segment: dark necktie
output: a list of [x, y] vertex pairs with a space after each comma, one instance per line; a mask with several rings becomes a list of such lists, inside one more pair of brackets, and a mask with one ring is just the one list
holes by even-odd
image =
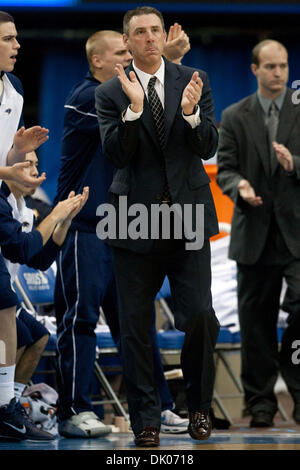
[[269, 116], [267, 121], [268, 137], [269, 141], [270, 157], [271, 175], [275, 172], [277, 165], [277, 160], [276, 153], [272, 145], [272, 142], [276, 140], [279, 118], [279, 111], [275, 103], [273, 102], [272, 101], [269, 111]]
[[[162, 104], [154, 87], [156, 80], [156, 76], [151, 77], [148, 83], [148, 100], [152, 114], [154, 120], [160, 146], [162, 150], [164, 149], [165, 141], [164, 110]], [[168, 184], [164, 156], [163, 158], [164, 184], [162, 199], [163, 202], [170, 202], [171, 200]]]

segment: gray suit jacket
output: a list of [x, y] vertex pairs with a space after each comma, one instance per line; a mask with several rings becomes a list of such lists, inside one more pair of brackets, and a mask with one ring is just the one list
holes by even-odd
[[[292, 91], [288, 88], [281, 111], [277, 135], [277, 141], [287, 147], [293, 156], [295, 164], [295, 172], [293, 176], [288, 175], [279, 163], [273, 176], [270, 175], [270, 161], [266, 127], [263, 118], [263, 112], [259, 103], [256, 93], [225, 109], [222, 116], [222, 122], [219, 139], [218, 158], [218, 172], [217, 181], [224, 193], [234, 201], [235, 207], [233, 215], [229, 256], [240, 263], [252, 265], [258, 261], [265, 244], [273, 212], [280, 230], [289, 249], [295, 258], [300, 258], [300, 106], [292, 103]], [[263, 200], [263, 205], [259, 207], [252, 207], [240, 197], [237, 187], [240, 180], [246, 178], [254, 189], [257, 196], [261, 196]]]
[[[165, 147], [162, 152], [160, 148], [154, 122], [148, 102], [145, 96], [143, 114], [138, 120], [129, 122], [122, 120], [122, 112], [129, 106], [129, 100], [123, 91], [117, 77], [103, 84], [96, 89], [96, 108], [98, 115], [103, 151], [106, 156], [117, 169], [110, 190], [110, 201], [119, 212], [119, 196], [126, 195], [128, 199], [128, 206], [138, 203], [144, 204], [150, 212], [151, 205], [160, 203], [164, 180], [164, 174], [162, 170], [162, 158], [165, 158], [168, 181], [173, 203], [178, 203], [181, 207], [185, 204], [204, 204], [205, 234], [206, 239], [218, 232], [218, 225], [213, 201], [209, 185], [209, 180], [201, 160], [210, 158], [216, 153], [218, 135], [215, 123], [212, 95], [207, 74], [202, 71], [198, 71], [204, 83], [202, 96], [199, 103], [201, 112], [201, 124], [194, 129], [183, 119], [181, 105], [182, 93], [195, 69], [166, 62], [165, 77]], [[151, 248], [152, 240], [125, 240], [118, 237], [114, 240], [110, 240], [110, 244], [140, 252], [146, 252]], [[131, 65], [126, 71], [127, 75], [132, 68]]]

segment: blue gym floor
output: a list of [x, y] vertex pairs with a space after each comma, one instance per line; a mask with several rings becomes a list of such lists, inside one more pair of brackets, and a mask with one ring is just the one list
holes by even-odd
[[[290, 427], [282, 428], [271, 428], [267, 430], [245, 428], [236, 426], [227, 431], [213, 431], [211, 438], [206, 441], [195, 441], [190, 438], [188, 434], [175, 435], [165, 434], [160, 434], [160, 444], [159, 448], [151, 449], [152, 454], [156, 450], [165, 450], [175, 453], [178, 451], [217, 450], [300, 450], [300, 425], [291, 425]], [[101, 451], [109, 451], [126, 450], [128, 451], [143, 450], [134, 446], [132, 433], [113, 433], [104, 438], [88, 439], [67, 439], [59, 437], [53, 441], [48, 443], [20, 442], [21, 443], [0, 441], [0, 451], [5, 450], [17, 451], [20, 450], [39, 451], [43, 450], [50, 451], [56, 450], [69, 451], [75, 450], [88, 451], [96, 450]]]

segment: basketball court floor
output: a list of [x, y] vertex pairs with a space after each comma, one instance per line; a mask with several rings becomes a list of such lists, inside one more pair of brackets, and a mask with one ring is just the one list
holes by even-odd
[[275, 422], [272, 428], [257, 429], [235, 423], [229, 430], [214, 430], [209, 440], [205, 441], [198, 441], [192, 440], [188, 434], [178, 434], [180, 435], [164, 434], [160, 434], [160, 445], [158, 448], [144, 449], [134, 445], [132, 432], [124, 433], [113, 433], [103, 438], [89, 439], [67, 439], [59, 437], [53, 441], [48, 443], [40, 443], [22, 442], [20, 443], [0, 441], [0, 452], [3, 450], [23, 451], [27, 450], [32, 451], [55, 451], [59, 450], [66, 451], [106, 451], [106, 455], [119, 455], [114, 453], [120, 451], [129, 451], [130, 455], [134, 455], [134, 452], [144, 450], [153, 453], [165, 450], [167, 454], [175, 456], [180, 451], [182, 453], [206, 450], [300, 450], [300, 426], [290, 421], [284, 424]]
[[[212, 451], [205, 454], [210, 455], [217, 460], [219, 466], [225, 458], [228, 465], [231, 453], [226, 451], [241, 451], [246, 450], [256, 451], [249, 454], [245, 457], [243, 452], [234, 452], [234, 456], [238, 455], [242, 462], [246, 463], [248, 458], [254, 457], [260, 450], [264, 450], [267, 455], [277, 459], [288, 454], [272, 451], [300, 451], [300, 424], [296, 424], [292, 418], [293, 403], [289, 395], [281, 392], [279, 401], [285, 409], [287, 420], [277, 411], [272, 428], [249, 428], [250, 417], [235, 418], [228, 429], [214, 429], [209, 440], [205, 441], [196, 441], [191, 439], [188, 433], [180, 434], [160, 434], [160, 446], [156, 448], [146, 448], [136, 447], [134, 443], [134, 436], [132, 432], [123, 433], [114, 432], [103, 438], [85, 439], [67, 439], [59, 436], [54, 441], [41, 443], [25, 442], [11, 442], [0, 440], [0, 456], [6, 453], [21, 462], [31, 453], [31, 460], [42, 455], [50, 460], [58, 458], [64, 454], [68, 462], [72, 461], [76, 465], [77, 459], [86, 462], [82, 470], [89, 470], [93, 468], [90, 459], [96, 456], [99, 463], [110, 465], [119, 464], [125, 464], [130, 468], [138, 468], [146, 465], [161, 464], [189, 465], [199, 463], [201, 451]], [[110, 424], [114, 422], [114, 413], [108, 405], [105, 423]], [[163, 456], [168, 460], [159, 462], [159, 458]], [[119, 460], [126, 457], [127, 461]], [[62, 470], [72, 470], [70, 467]], [[89, 468], [84, 467], [89, 464]]]

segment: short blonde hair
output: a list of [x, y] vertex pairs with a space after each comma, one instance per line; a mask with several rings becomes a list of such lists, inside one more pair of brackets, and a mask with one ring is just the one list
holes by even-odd
[[96, 31], [93, 35], [89, 37], [86, 43], [86, 52], [87, 58], [91, 72], [94, 72], [94, 69], [92, 60], [92, 56], [96, 54], [102, 55], [105, 53], [108, 43], [109, 38], [118, 38], [123, 36], [116, 31], [108, 30], [103, 30], [101, 31]]

